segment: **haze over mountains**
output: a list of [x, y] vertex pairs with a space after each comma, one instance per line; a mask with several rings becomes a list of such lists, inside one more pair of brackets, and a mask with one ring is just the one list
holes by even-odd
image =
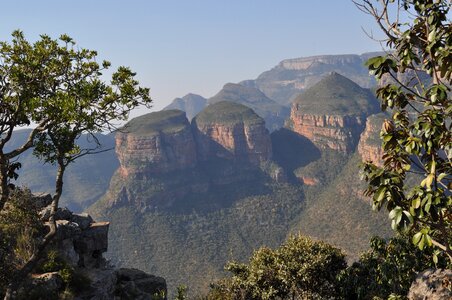
[[[376, 234], [386, 236], [391, 233], [384, 217], [371, 211], [369, 200], [361, 195], [362, 186], [358, 177], [358, 163], [363, 159], [377, 160], [381, 152], [377, 139], [384, 116], [375, 114], [379, 112], [378, 102], [368, 88], [376, 84], [362, 64], [371, 54], [357, 55], [333, 55], [285, 60], [256, 79], [244, 81], [238, 84], [227, 83], [216, 95], [208, 99], [192, 94], [176, 99], [164, 110], [144, 115], [132, 120], [115, 136], [115, 151], [97, 155], [86, 171], [72, 167], [81, 178], [91, 178], [87, 171], [94, 168], [96, 179], [84, 180], [82, 186], [85, 191], [94, 191], [87, 202], [80, 201], [78, 193], [66, 193], [66, 205], [74, 203], [85, 209], [96, 200], [89, 210], [97, 219], [111, 221], [109, 257], [120, 266], [136, 267], [166, 278], [171, 289], [180, 284], [188, 284], [194, 292], [204, 290], [213, 279], [222, 276], [224, 263], [231, 259], [246, 260], [253, 250], [261, 245], [277, 246], [292, 232], [300, 232], [331, 242], [347, 251], [350, 259], [355, 259], [359, 252], [367, 248], [369, 238]], [[41, 183], [32, 185], [35, 190], [49, 186], [44, 176]], [[36, 174], [46, 171], [35, 163]], [[73, 180], [68, 178], [66, 188], [70, 189]], [[106, 143], [112, 143], [112, 136], [105, 136]]]

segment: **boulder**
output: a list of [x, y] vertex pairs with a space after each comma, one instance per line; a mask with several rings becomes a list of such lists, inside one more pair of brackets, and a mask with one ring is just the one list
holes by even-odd
[[412, 284], [409, 291], [408, 298], [410, 300], [422, 300], [426, 299], [431, 300], [437, 300], [452, 299], [452, 270], [448, 269], [436, 269], [438, 270], [429, 269], [419, 274], [416, 279]]

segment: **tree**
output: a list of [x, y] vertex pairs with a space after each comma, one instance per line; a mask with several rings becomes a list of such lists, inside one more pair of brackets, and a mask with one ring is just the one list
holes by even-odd
[[431, 259], [433, 249], [431, 248], [422, 251], [414, 245], [405, 236], [398, 236], [392, 238], [387, 241], [378, 237], [373, 237], [370, 242], [370, 249], [361, 254], [359, 261], [354, 263], [343, 272], [340, 276], [342, 290], [342, 296], [346, 299], [400, 299], [395, 296], [402, 297], [406, 296], [411, 285], [418, 273], [422, 272], [423, 270], [436, 267], [441, 268], [450, 267], [450, 263], [445, 255], [440, 255], [436, 264]]
[[[383, 110], [391, 110], [391, 119], [384, 122], [381, 135], [384, 152], [384, 165], [380, 168], [370, 163], [364, 164], [364, 178], [369, 183], [365, 194], [373, 196], [373, 207], [379, 210], [386, 206], [394, 230], [407, 232], [415, 245], [422, 249], [433, 246], [438, 250], [445, 252], [452, 261], [452, 195], [452, 138], [451, 125], [452, 107], [451, 94], [452, 72], [452, 29], [449, 16], [451, 1], [443, 0], [383, 0], [377, 1], [366, 0], [355, 3], [359, 9], [373, 16], [385, 36], [384, 41], [389, 50], [385, 56], [380, 56], [369, 59], [367, 63], [369, 69], [379, 79], [391, 79], [379, 87], [376, 92]], [[423, 178], [412, 187], [407, 187], [407, 176], [410, 172]]]
[[[5, 299], [9, 299], [24, 279], [36, 266], [44, 251], [56, 233], [55, 215], [63, 189], [63, 181], [64, 173], [69, 164], [82, 156], [99, 152], [99, 144], [94, 133], [115, 129], [115, 120], [126, 120], [130, 111], [137, 106], [150, 104], [149, 89], [140, 87], [135, 75], [129, 68], [121, 67], [113, 73], [109, 84], [102, 80], [102, 72], [110, 67], [110, 63], [104, 60], [100, 66], [96, 61], [97, 51], [76, 48], [75, 43], [70, 37], [63, 35], [57, 40], [44, 35], [34, 44], [28, 43], [21, 31], [14, 31], [12, 42], [0, 42], [0, 196], [0, 211], [4, 209], [9, 197], [12, 186], [11, 179], [17, 179], [16, 171], [20, 164], [12, 161], [25, 151], [33, 148], [34, 154], [47, 163], [55, 164], [58, 168], [56, 176], [55, 191], [52, 201], [49, 222], [50, 230], [42, 239], [31, 256], [21, 268], [11, 276]], [[14, 130], [33, 123], [38, 124], [34, 127], [25, 143], [17, 148], [5, 153], [5, 148], [11, 140]], [[97, 144], [92, 149], [82, 149], [76, 143], [81, 134], [89, 134]]]
[[337, 277], [342, 270], [346, 268], [345, 256], [342, 251], [326, 243], [314, 241], [307, 237], [299, 235], [290, 237], [285, 243], [275, 250], [264, 247], [255, 251], [250, 259], [249, 264], [230, 262], [225, 269], [232, 273], [232, 277], [215, 284], [209, 296], [225, 299], [333, 299], [339, 296], [339, 289]]

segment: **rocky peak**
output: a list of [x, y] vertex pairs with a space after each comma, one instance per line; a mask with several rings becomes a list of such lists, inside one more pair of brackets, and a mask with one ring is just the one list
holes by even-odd
[[190, 120], [203, 109], [204, 109], [207, 104], [207, 99], [199, 95], [190, 93], [181, 98], [175, 98], [170, 105], [166, 106], [163, 110], [171, 110], [175, 109], [185, 111], [188, 119]]
[[116, 133], [116, 151], [120, 164], [120, 168], [119, 172], [124, 176], [131, 174], [144, 173], [162, 173], [182, 169], [190, 168], [196, 165], [196, 148], [190, 125], [186, 117], [184, 112], [177, 110], [167, 110], [147, 114], [136, 118], [127, 123], [120, 131]]
[[294, 100], [291, 111], [291, 121], [293, 125], [293, 130], [309, 139], [320, 148], [330, 148], [342, 152], [349, 153], [353, 151], [358, 142], [360, 134], [364, 128], [366, 117], [378, 110], [378, 103], [370, 91], [362, 88], [352, 81], [336, 72], [332, 72], [314, 86], [308, 89]]
[[207, 160], [217, 157], [256, 164], [270, 159], [272, 154], [271, 141], [263, 119], [246, 106], [233, 102], [221, 101], [210, 105], [195, 117], [192, 123], [195, 133], [200, 159]]
[[223, 101], [235, 102], [246, 106], [250, 108], [258, 115], [265, 120], [266, 127], [271, 131], [281, 128], [289, 114], [289, 110], [288, 108], [277, 103], [268, 97], [258, 89], [249, 85], [241, 84], [228, 83], [214, 96], [208, 99], [208, 104], [214, 104]]

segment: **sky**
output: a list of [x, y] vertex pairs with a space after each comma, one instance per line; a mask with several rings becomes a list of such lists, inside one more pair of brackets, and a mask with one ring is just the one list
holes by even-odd
[[[160, 110], [175, 98], [190, 93], [199, 94], [207, 98], [216, 94], [225, 83], [253, 79], [263, 72], [275, 66], [283, 59], [325, 54], [356, 54], [381, 50], [380, 45], [366, 36], [363, 29], [369, 32], [378, 32], [370, 16], [364, 14], [355, 7], [351, 0], [159, 0], [39, 0], [3, 1], [0, 13], [0, 40], [9, 40], [11, 32], [16, 29], [21, 29], [29, 40], [37, 40], [40, 34], [47, 34], [54, 38], [64, 33], [72, 37], [80, 47], [97, 50], [100, 58], [109, 60], [115, 68], [121, 65], [129, 66], [137, 75], [141, 85], [149, 87], [154, 101], [152, 110]], [[144, 113], [144, 109], [138, 109], [132, 116]]]

